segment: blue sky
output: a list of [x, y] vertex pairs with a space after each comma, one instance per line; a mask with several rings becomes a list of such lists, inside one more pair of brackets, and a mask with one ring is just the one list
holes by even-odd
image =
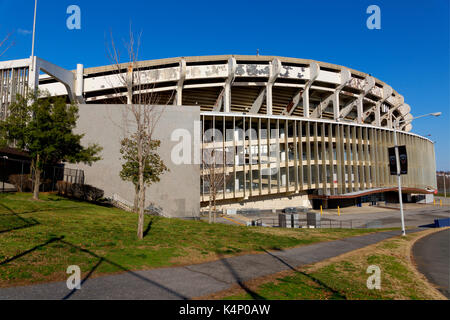
[[[171, 1], [57, 0], [39, 0], [36, 45], [36, 55], [69, 69], [74, 69], [77, 63], [83, 63], [87, 67], [109, 64], [106, 49], [111, 31], [118, 43], [126, 39], [131, 21], [134, 30], [143, 33], [140, 60], [181, 56], [227, 54], [255, 54], [258, 48], [261, 55], [274, 55], [313, 59], [342, 65], [371, 74], [387, 83], [404, 96], [415, 116], [440, 110], [444, 114], [439, 118], [425, 118], [414, 121], [414, 132], [423, 135], [431, 135], [430, 139], [436, 142], [437, 169], [450, 170], [449, 32], [449, 0], [408, 1], [404, 0], [347, 0], [245, 1]], [[0, 0], [0, 38], [12, 31], [15, 44], [1, 60], [29, 57], [31, 52], [31, 36], [34, 0]], [[81, 8], [81, 30], [70, 30], [66, 27], [67, 7], [74, 4]], [[367, 15], [366, 10], [369, 5], [378, 5], [381, 10], [381, 30], [369, 30], [366, 26]]]

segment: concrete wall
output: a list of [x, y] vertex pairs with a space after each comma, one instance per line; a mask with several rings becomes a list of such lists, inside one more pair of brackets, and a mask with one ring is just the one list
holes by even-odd
[[[194, 138], [194, 122], [200, 120], [198, 107], [155, 106], [156, 112], [162, 114], [155, 131], [154, 137], [162, 142], [158, 151], [165, 164], [170, 170], [163, 175], [160, 182], [148, 188], [146, 195], [146, 207], [152, 203], [163, 210], [163, 215], [171, 217], [187, 217], [198, 216], [200, 207], [199, 199], [200, 191], [200, 165], [175, 165], [170, 158], [173, 147], [179, 143], [171, 141], [171, 134], [176, 129], [187, 129]], [[86, 165], [69, 166], [85, 170], [85, 183], [103, 189], [106, 197], [112, 197], [115, 193], [127, 201], [133, 203], [134, 197], [134, 187], [132, 183], [122, 181], [119, 176], [122, 163], [120, 151], [120, 141], [127, 134], [123, 124], [125, 115], [130, 118], [131, 114], [126, 112], [127, 105], [79, 105], [79, 117], [76, 132], [86, 134], [82, 141], [83, 145], [90, 143], [99, 143], [103, 148], [101, 155], [103, 159], [90, 167]]]
[[[270, 195], [259, 197], [254, 197], [244, 201], [240, 202], [221, 203], [217, 205], [219, 211], [230, 209], [245, 209], [278, 210], [283, 209], [287, 207], [299, 207], [312, 208], [312, 205], [306, 192], [301, 192], [298, 194], [294, 194], [289, 196], [279, 195]], [[208, 206], [208, 202], [202, 204], [207, 208]]]

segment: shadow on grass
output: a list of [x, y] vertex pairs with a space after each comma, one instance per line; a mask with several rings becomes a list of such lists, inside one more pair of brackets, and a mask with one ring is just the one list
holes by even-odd
[[23, 225], [17, 227], [13, 227], [8, 229], [2, 230], [0, 230], [0, 234], [6, 233], [11, 231], [24, 229], [32, 227], [40, 224], [40, 222], [33, 218], [29, 218], [27, 219], [22, 217], [17, 213], [13, 210], [4, 204], [0, 203], [0, 206], [4, 208], [11, 213], [9, 214], [1, 214], [0, 217], [11, 216], [15, 217], [23, 223]]
[[[45, 247], [50, 244], [58, 242], [66, 245], [79, 251], [87, 254], [98, 259], [99, 259], [98, 263], [90, 269], [88, 273], [80, 283], [83, 284], [90, 279], [93, 274], [98, 268], [104, 262], [109, 264], [124, 272], [125, 272], [142, 281], [144, 285], [148, 285], [153, 286], [168, 293], [171, 296], [178, 299], [187, 300], [187, 297], [157, 282], [147, 278], [143, 276], [136, 272], [132, 271], [125, 267], [115, 262], [104, 257], [100, 256], [95, 253], [91, 251], [78, 246], [66, 241], [64, 236], [60, 236], [62, 237], [52, 238], [45, 242], [19, 254], [13, 257], [0, 262], [0, 267], [33, 252], [38, 249]], [[70, 299], [76, 292], [77, 290], [73, 288], [67, 295], [62, 298], [64, 300]]]
[[[27, 211], [20, 212], [20, 214], [24, 214], [35, 213], [39, 212], [52, 211], [57, 211], [75, 209], [85, 209], [85, 207], [75, 206], [67, 206], [69, 207], [54, 208], [50, 207], [41, 209], [35, 209]], [[19, 213], [13, 211], [12, 209], [1, 203], [0, 204], [0, 205], [12, 213], [17, 214], [19, 214]]]
[[56, 194], [54, 195], [58, 197], [57, 198], [53, 198], [49, 197], [47, 200], [49, 201], [56, 202], [67, 200], [74, 202], [77, 202], [85, 204], [92, 204], [98, 206], [109, 208], [115, 208], [110, 202], [104, 199], [103, 199], [96, 201], [91, 201], [86, 199], [82, 199], [75, 197], [68, 196], [64, 195]]
[[146, 229], [143, 233], [143, 237], [145, 238], [151, 230], [153, 224], [153, 220], [151, 220], [148, 224]]
[[216, 254], [220, 257], [220, 262], [228, 269], [237, 283], [245, 292], [251, 296], [253, 300], [267, 300], [266, 298], [253, 291], [248, 287], [246, 285], [238, 273], [228, 261], [228, 259], [223, 257], [221, 254]]
[[292, 266], [288, 263], [279, 257], [262, 248], [260, 249], [270, 256], [283, 264], [296, 273], [302, 275], [306, 277], [314, 282], [322, 288], [332, 293], [332, 298], [335, 299], [342, 299], [346, 300], [347, 299], [345, 295], [343, 295], [339, 292], [330, 287], [318, 279], [304, 272], [300, 271], [296, 268]]
[[59, 241], [60, 241], [65, 237], [59, 237], [57, 238], [52, 238], [45, 242], [19, 254], [15, 256], [0, 262], [0, 266], [4, 265], [13, 261], [24, 256], [33, 252], [38, 249], [42, 248], [52, 243]]
[[[104, 260], [104, 258], [100, 258], [100, 259], [97, 264], [93, 267], [80, 283], [80, 287], [82, 287], [84, 284], [91, 276], [97, 269], [101, 264]], [[78, 289], [74, 289], [70, 291], [62, 300], [68, 300], [77, 290]]]

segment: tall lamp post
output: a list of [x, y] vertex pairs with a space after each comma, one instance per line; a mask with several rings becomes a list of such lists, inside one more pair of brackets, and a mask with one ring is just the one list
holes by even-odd
[[412, 120], [428, 116], [433, 116], [437, 117], [441, 115], [441, 111], [436, 113], [432, 113], [416, 117], [411, 118], [413, 119], [398, 121], [396, 118], [394, 125], [394, 142], [396, 162], [398, 186], [399, 198], [401, 216], [402, 232], [402, 236], [406, 236], [404, 217], [403, 204], [401, 184], [401, 174], [399, 154], [399, 148], [397, 140], [397, 130], [399, 125], [404, 122], [411, 122]]
[[34, 57], [35, 43], [36, 25], [37, 4], [37, 2], [39, 1], [35, 0], [34, 15], [33, 25], [32, 42], [31, 56], [32, 62], [31, 70], [34, 71], [33, 69], [34, 67]]
[[446, 173], [445, 171], [443, 176], [444, 178], [444, 198], [448, 197], [447, 196], [446, 189]]

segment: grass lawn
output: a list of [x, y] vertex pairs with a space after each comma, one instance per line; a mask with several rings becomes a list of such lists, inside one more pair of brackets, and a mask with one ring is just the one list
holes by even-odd
[[146, 236], [141, 242], [136, 238], [137, 215], [120, 210], [67, 199], [54, 195], [42, 194], [39, 202], [31, 201], [31, 194], [0, 194], [0, 287], [3, 287], [67, 279], [66, 269], [70, 265], [79, 265], [84, 275], [92, 271], [94, 275], [160, 267], [191, 264], [218, 259], [220, 257], [273, 249], [285, 248], [359, 235], [376, 231], [371, 229], [357, 230], [342, 229], [328, 230], [315, 230], [307, 229], [289, 230], [241, 227], [221, 224], [212, 225], [199, 221], [189, 221], [156, 217], [146, 217], [145, 222]]
[[[411, 260], [410, 255], [412, 244], [421, 237], [440, 230], [432, 229], [420, 233], [410, 234], [405, 238], [397, 237], [312, 265], [254, 280], [247, 283], [242, 287], [238, 286], [205, 298], [210, 299], [240, 300], [261, 299], [276, 300], [341, 299], [358, 300], [387, 299], [415, 300], [420, 299], [447, 299], [430, 285], [426, 280], [415, 268]], [[370, 265], [380, 266], [381, 272], [381, 290], [369, 290], [366, 285], [369, 275], [365, 272]]]

